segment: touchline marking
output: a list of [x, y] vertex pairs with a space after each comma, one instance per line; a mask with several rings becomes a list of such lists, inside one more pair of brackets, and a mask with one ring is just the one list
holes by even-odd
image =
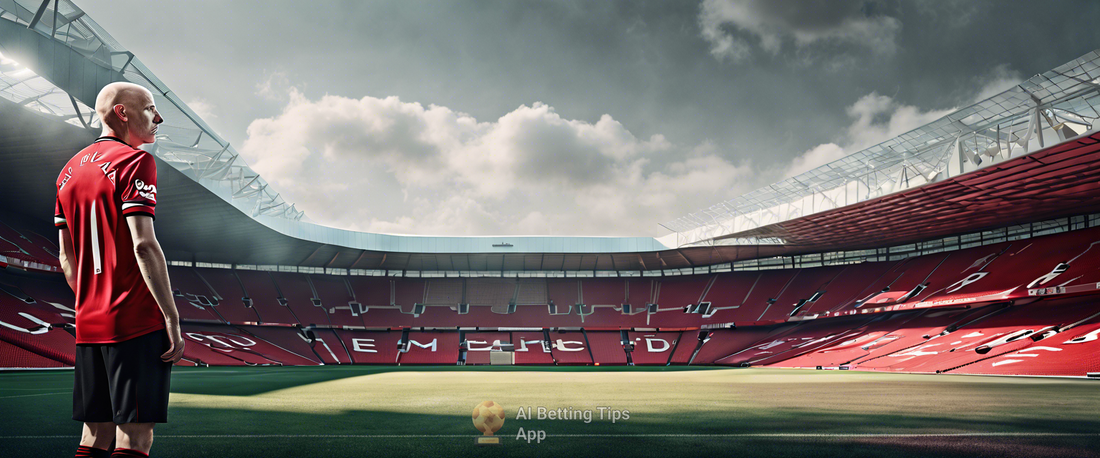
[[0, 399], [19, 398], [25, 397], [44, 396], [50, 395], [67, 394], [71, 394], [73, 391], [67, 391], [65, 392], [42, 393], [36, 394], [18, 395], [8, 396], [4, 396], [0, 397]]
[[[974, 432], [970, 433], [789, 433], [743, 433], [721, 434], [548, 434], [547, 437], [634, 438], [645, 437], [728, 438], [903, 438], [946, 437], [1099, 437], [1100, 433], [1015, 432]], [[481, 435], [459, 434], [447, 435], [415, 434], [411, 435], [389, 434], [365, 435], [319, 435], [297, 434], [251, 435], [168, 435], [160, 434], [157, 438], [201, 438], [205, 439], [222, 438], [244, 439], [249, 438], [412, 438], [458, 438], [481, 437]], [[28, 435], [24, 436], [0, 436], [0, 439], [71, 439], [81, 437], [77, 435]]]

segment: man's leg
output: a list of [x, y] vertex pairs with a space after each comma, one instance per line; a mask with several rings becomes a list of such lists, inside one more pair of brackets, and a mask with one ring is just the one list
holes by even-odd
[[167, 333], [161, 330], [112, 345], [107, 365], [112, 370], [111, 388], [114, 413], [113, 421], [117, 424], [116, 442], [113, 457], [147, 457], [152, 444], [154, 423], [166, 423], [170, 389], [171, 363], [162, 361], [159, 356], [169, 347]]
[[91, 423], [85, 422], [83, 425], [83, 430], [80, 445], [103, 450], [109, 450], [111, 443], [115, 438], [115, 429], [116, 425], [112, 422], [95, 422]]
[[115, 437], [115, 424], [112, 420], [112, 406], [110, 402], [109, 382], [104, 363], [101, 346], [93, 345], [77, 345], [74, 378], [73, 419], [83, 423], [80, 443], [74, 456], [78, 458], [106, 458], [110, 456], [111, 444]]
[[[115, 457], [142, 456], [148, 456], [153, 440], [153, 435], [154, 423], [128, 423], [118, 425], [115, 440], [116, 440]], [[139, 454], [128, 453], [133, 451], [141, 452]]]

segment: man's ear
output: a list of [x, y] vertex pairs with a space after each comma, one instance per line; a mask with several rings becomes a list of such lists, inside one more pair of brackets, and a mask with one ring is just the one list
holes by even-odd
[[113, 110], [117, 118], [122, 121], [127, 121], [124, 104], [117, 104], [113, 106]]

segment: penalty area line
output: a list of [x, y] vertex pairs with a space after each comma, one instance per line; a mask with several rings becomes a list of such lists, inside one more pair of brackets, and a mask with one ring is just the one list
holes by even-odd
[[[545, 437], [574, 438], [644, 438], [648, 437], [695, 438], [921, 438], [944, 437], [1100, 437], [1100, 433], [1017, 432], [971, 432], [967, 433], [742, 433], [720, 434], [549, 434]], [[462, 438], [481, 437], [481, 435], [471, 434], [361, 434], [335, 435], [303, 434], [262, 434], [250, 435], [246, 434], [212, 435], [186, 435], [160, 434], [156, 438], [189, 438], [212, 439], [224, 438], [237, 439], [270, 438], [291, 438], [316, 439], [349, 438], [363, 439], [376, 438]], [[21, 436], [0, 436], [0, 439], [71, 439], [81, 437], [77, 435], [25, 435]], [[504, 434], [497, 437], [508, 436]]]

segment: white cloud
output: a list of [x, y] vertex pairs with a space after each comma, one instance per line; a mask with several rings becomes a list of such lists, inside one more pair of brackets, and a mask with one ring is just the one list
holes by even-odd
[[800, 50], [827, 43], [849, 45], [869, 50], [878, 55], [892, 55], [896, 50], [896, 36], [901, 27], [901, 22], [893, 17], [869, 12], [865, 1], [856, 0], [704, 0], [701, 5], [698, 21], [702, 36], [710, 45], [710, 53], [719, 60], [739, 61], [751, 56], [753, 44], [750, 39], [763, 50], [774, 55], [779, 54], [788, 43]]
[[241, 150], [244, 159], [290, 201], [319, 223], [357, 230], [392, 233], [474, 235], [506, 234], [595, 235], [642, 235], [663, 233], [657, 224], [748, 190], [752, 176], [749, 165], [735, 165], [720, 157], [709, 143], [689, 149], [672, 144], [659, 134], [642, 140], [607, 114], [594, 123], [563, 118], [546, 104], [523, 105], [495, 120], [483, 122], [445, 107], [405, 102], [396, 97], [355, 99], [328, 95], [312, 101], [290, 87], [285, 108], [279, 116], [253, 121]]
[[267, 74], [264, 80], [256, 84], [255, 89], [255, 94], [265, 99], [272, 101], [286, 101], [291, 86], [288, 77], [284, 72], [279, 71], [275, 71]]
[[977, 78], [976, 82], [980, 87], [974, 99], [974, 103], [998, 94], [1010, 88], [1019, 84], [1023, 81], [1022, 75], [1017, 71], [1013, 70], [1006, 64], [1002, 64], [995, 67], [987, 74], [981, 77]]
[[183, 102], [202, 119], [208, 122], [212, 119], [217, 118], [215, 112], [216, 106], [208, 102], [205, 99], [198, 98]]
[[864, 149], [922, 126], [953, 112], [956, 108], [924, 111], [917, 107], [898, 103], [890, 97], [873, 92], [860, 98], [845, 110], [852, 121], [838, 142], [817, 145], [794, 159], [787, 167], [783, 174], [784, 177], [791, 177], [837, 160], [847, 155]]

